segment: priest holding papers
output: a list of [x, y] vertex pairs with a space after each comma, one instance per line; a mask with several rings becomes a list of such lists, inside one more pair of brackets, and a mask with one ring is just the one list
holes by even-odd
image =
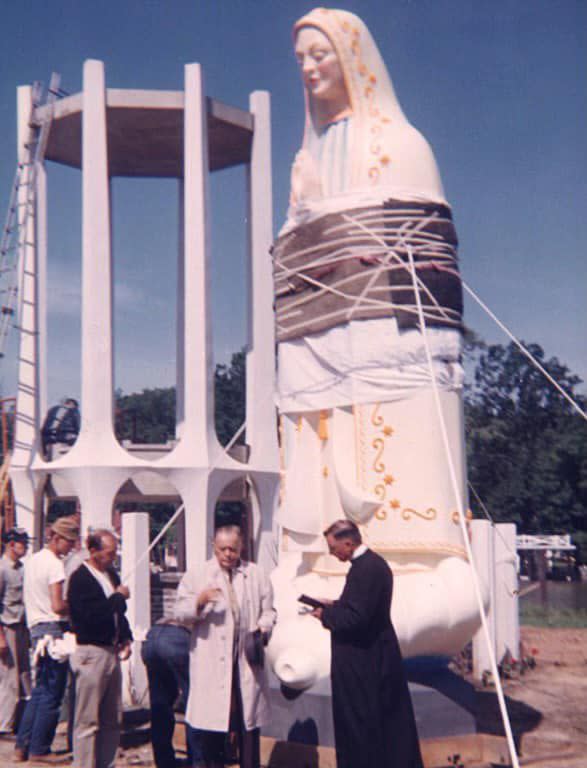
[[396, 634], [390, 619], [390, 611], [394, 577], [386, 561], [364, 545], [358, 528], [353, 522], [345, 519], [334, 522], [324, 533], [330, 553], [342, 562], [350, 561], [351, 565], [340, 599], [314, 609], [313, 614], [331, 634], [332, 661], [331, 666], [333, 714], [338, 768], [423, 768], [413, 709]]

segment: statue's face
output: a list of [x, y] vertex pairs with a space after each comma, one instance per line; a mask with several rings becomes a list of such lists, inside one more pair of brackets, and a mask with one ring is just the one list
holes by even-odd
[[305, 87], [312, 98], [318, 100], [324, 100], [336, 105], [341, 111], [348, 106], [348, 98], [342, 69], [337, 55], [328, 37], [315, 27], [308, 26], [300, 29], [296, 35], [295, 52], [302, 74]]

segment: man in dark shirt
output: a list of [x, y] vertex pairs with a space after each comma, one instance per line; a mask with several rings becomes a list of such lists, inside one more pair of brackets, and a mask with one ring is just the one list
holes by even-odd
[[61, 404], [51, 407], [47, 413], [46, 417], [41, 429], [41, 436], [42, 448], [44, 457], [49, 461], [52, 457], [49, 447], [57, 443], [63, 443], [70, 446], [74, 444], [80, 431], [80, 415], [78, 403], [74, 398], [66, 398]]
[[121, 701], [121, 676], [120, 661], [130, 656], [132, 634], [125, 616], [126, 602], [130, 595], [128, 588], [120, 584], [120, 580], [113, 568], [117, 550], [117, 538], [108, 530], [98, 530], [87, 536], [86, 546], [90, 557], [70, 576], [68, 598], [72, 628], [76, 636], [77, 648], [70, 661], [75, 680], [74, 759], [77, 768], [110, 768], [114, 763], [119, 741], [122, 710]]
[[389, 565], [383, 558], [363, 545], [358, 527], [351, 520], [338, 520], [325, 531], [329, 552], [342, 562], [352, 562], [340, 599], [312, 612], [331, 633], [332, 659], [331, 663], [332, 703], [338, 768], [423, 768], [415, 719], [398, 641], [390, 618], [393, 578]]

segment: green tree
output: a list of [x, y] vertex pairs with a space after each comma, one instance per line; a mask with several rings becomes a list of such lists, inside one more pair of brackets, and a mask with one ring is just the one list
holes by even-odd
[[176, 415], [176, 392], [174, 387], [167, 388], [145, 389], [140, 393], [124, 395], [120, 392], [117, 393], [116, 432], [118, 439], [141, 443], [163, 443], [175, 437]]
[[[466, 421], [468, 472], [471, 483], [495, 519], [515, 522], [523, 533], [549, 533], [587, 531], [587, 424], [516, 346], [511, 342], [507, 347], [496, 345], [477, 347], [478, 358], [473, 381], [466, 393]], [[584, 407], [586, 400], [575, 392], [581, 380], [555, 358], [545, 360], [543, 351], [538, 344], [529, 344], [528, 348], [555, 380]], [[472, 499], [474, 511], [477, 503]]]
[[[218, 438], [222, 445], [226, 445], [232, 438], [245, 420], [246, 412], [246, 357], [244, 349], [232, 355], [230, 365], [217, 365], [215, 372], [215, 424]], [[244, 430], [236, 443], [244, 443]]]
[[[165, 388], [145, 389], [141, 392], [127, 395], [118, 390], [116, 398], [116, 432], [118, 439], [141, 443], [163, 443], [176, 437], [176, 387]], [[215, 426], [219, 440], [224, 445], [230, 440], [244, 421], [246, 408], [245, 399], [246, 357], [243, 349], [233, 354], [229, 365], [217, 365], [215, 371]], [[238, 442], [245, 442], [242, 434]]]

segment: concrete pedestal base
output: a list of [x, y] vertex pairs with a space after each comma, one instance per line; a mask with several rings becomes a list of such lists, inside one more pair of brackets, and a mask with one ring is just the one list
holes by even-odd
[[[286, 741], [310, 745], [334, 746], [334, 731], [332, 717], [330, 680], [322, 680], [311, 688], [293, 698], [286, 698], [282, 691], [278, 678], [270, 671], [271, 724], [262, 729], [262, 734], [278, 741]], [[298, 692], [291, 692], [294, 696]]]
[[[405, 663], [420, 739], [431, 739], [476, 733], [473, 711], [474, 701], [474, 689], [460, 677], [450, 671], [443, 660], [431, 658], [410, 659]], [[331, 706], [331, 693], [329, 681], [323, 681], [293, 699], [285, 698], [276, 676], [270, 675], [270, 688], [272, 712], [271, 724], [263, 729], [263, 735], [281, 742], [293, 742], [309, 745], [334, 746], [334, 733]]]

